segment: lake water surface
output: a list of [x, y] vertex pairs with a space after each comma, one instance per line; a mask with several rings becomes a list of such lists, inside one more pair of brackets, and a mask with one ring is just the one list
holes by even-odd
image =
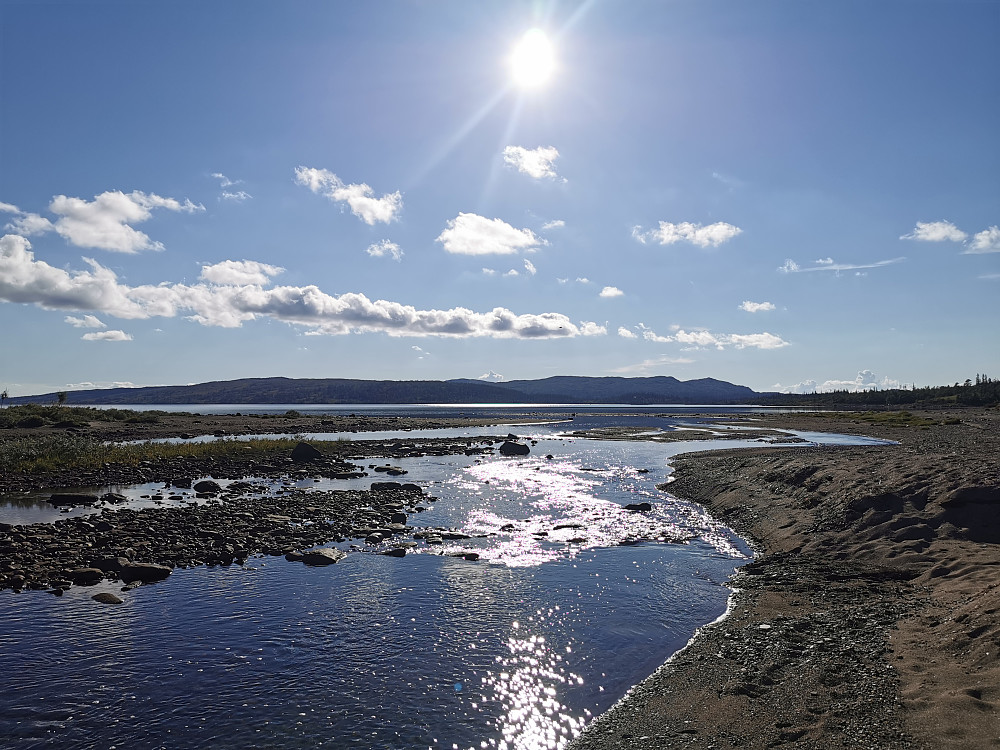
[[[538, 441], [529, 457], [461, 456], [413, 458], [393, 462], [440, 500], [408, 521], [414, 527], [450, 527], [472, 535], [393, 559], [359, 548], [334, 567], [310, 568], [278, 558], [251, 558], [245, 567], [178, 569], [166, 581], [121, 594], [125, 605], [99, 605], [89, 598], [99, 590], [117, 591], [118, 586], [74, 587], [59, 599], [43, 592], [0, 592], [0, 731], [3, 747], [114, 748], [559, 748], [687, 642], [696, 628], [724, 614], [728, 597], [725, 579], [751, 555], [745, 543], [697, 507], [654, 488], [669, 477], [668, 459], [682, 451], [741, 444], [735, 441], [699, 444], [572, 440], [559, 436], [567, 424], [511, 428]], [[603, 414], [574, 421], [571, 428], [617, 424], [663, 427], [654, 417]], [[368, 486], [370, 479], [311, 484], [321, 488]], [[629, 513], [623, 505], [646, 501], [654, 507], [649, 513]], [[476, 562], [450, 555], [477, 552]]]

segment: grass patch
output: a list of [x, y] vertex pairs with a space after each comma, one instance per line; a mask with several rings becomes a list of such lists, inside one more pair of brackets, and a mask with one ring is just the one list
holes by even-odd
[[15, 406], [9, 406], [0, 410], [0, 428], [32, 428], [56, 426], [61, 428], [76, 427], [85, 427], [92, 422], [157, 423], [169, 413], [162, 411], [138, 411], [123, 409], [99, 409], [91, 407], [76, 407], [52, 405], [26, 404]]
[[[147, 442], [132, 444], [108, 444], [86, 437], [67, 435], [53, 435], [12, 439], [0, 441], [0, 472], [36, 474], [64, 470], [95, 470], [106, 464], [137, 466], [144, 462], [175, 458], [185, 459], [268, 458], [277, 455], [288, 455], [298, 442], [298, 438], [258, 438], [247, 440], [225, 439], [201, 443], [177, 443]], [[349, 440], [311, 441], [312, 445], [326, 454], [336, 457], [352, 446]]]
[[820, 412], [815, 415], [828, 418], [845, 419], [864, 422], [869, 424], [896, 427], [918, 427], [925, 428], [941, 424], [960, 424], [961, 420], [951, 419], [946, 422], [942, 422], [929, 418], [915, 415], [908, 411], [868, 411], [866, 412]]

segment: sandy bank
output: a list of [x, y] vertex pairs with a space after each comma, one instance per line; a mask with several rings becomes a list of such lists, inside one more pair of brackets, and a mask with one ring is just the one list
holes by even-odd
[[[936, 424], [925, 426], [889, 426], [847, 418], [778, 415], [755, 421], [755, 425], [851, 433], [894, 439], [899, 445], [871, 448], [779, 448], [698, 454], [679, 459], [670, 493], [699, 502], [757, 544], [761, 556], [735, 576], [731, 617], [703, 629], [696, 640], [600, 719], [574, 744], [575, 749], [687, 747], [932, 748], [1000, 748], [1000, 463], [998, 457], [999, 413], [965, 412], [927, 414]], [[960, 424], [943, 424], [949, 417], [961, 419]]]

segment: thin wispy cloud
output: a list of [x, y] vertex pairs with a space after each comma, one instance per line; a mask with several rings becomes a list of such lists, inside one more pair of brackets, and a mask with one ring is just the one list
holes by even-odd
[[389, 257], [398, 262], [402, 260], [403, 252], [399, 245], [387, 239], [384, 239], [379, 242], [371, 245], [366, 249], [366, 253], [372, 257]]
[[221, 279], [224, 283], [171, 284], [129, 286], [120, 282], [114, 272], [91, 259], [84, 259], [90, 270], [67, 271], [35, 259], [29, 240], [16, 234], [0, 237], [0, 300], [51, 309], [102, 314], [125, 319], [184, 316], [204, 326], [235, 328], [258, 318], [269, 318], [308, 328], [310, 333], [332, 335], [379, 332], [392, 336], [425, 336], [536, 339], [602, 335], [603, 327], [589, 322], [574, 323], [566, 315], [554, 312], [517, 314], [500, 306], [483, 313], [461, 307], [424, 310], [389, 300], [372, 300], [360, 293], [327, 294], [314, 285], [302, 287], [282, 286], [267, 289], [256, 283], [241, 285], [230, 283], [239, 278], [261, 281], [281, 270], [276, 267], [249, 261], [230, 261], [205, 267], [209, 277]]
[[565, 227], [565, 220], [553, 220], [546, 223], [542, 225], [542, 230], [549, 230], [554, 229], [561, 228]]
[[611, 372], [622, 375], [646, 375], [657, 372], [661, 372], [666, 367], [680, 365], [691, 364], [696, 360], [686, 357], [679, 357], [662, 356], [645, 360], [639, 363], [612, 368]]
[[252, 199], [252, 195], [242, 190], [234, 192], [223, 191], [219, 199], [233, 202], [243, 202], [247, 200]]
[[667, 245], [684, 242], [703, 248], [710, 247], [716, 247], [728, 241], [742, 233], [742, 229], [726, 222], [718, 222], [707, 225], [696, 224], [689, 222], [673, 223], [660, 221], [657, 229], [645, 231], [639, 226], [633, 227], [632, 236], [641, 243], [645, 244], [653, 242], [663, 245]]
[[219, 172], [210, 174], [212, 178], [219, 180], [221, 188], [226, 188], [237, 185], [242, 184], [244, 180], [232, 180], [225, 175]]
[[57, 216], [54, 222], [36, 213], [23, 212], [8, 204], [3, 204], [14, 211], [14, 219], [5, 227], [23, 237], [55, 232], [77, 247], [133, 254], [143, 250], [161, 251], [165, 246], [132, 226], [150, 219], [154, 209], [191, 213], [205, 210], [202, 205], [138, 191], [127, 194], [120, 191], [108, 191], [95, 196], [93, 201], [62, 195], [54, 196], [48, 207], [49, 212]]
[[82, 317], [66, 316], [63, 321], [77, 328], [91, 328], [96, 329], [105, 328], [106, 324], [101, 321], [94, 315], [85, 315]]
[[535, 265], [528, 259], [524, 259], [524, 265], [525, 269], [528, 274], [533, 276], [537, 274], [537, 269]]
[[854, 264], [836, 263], [829, 259], [824, 259], [817, 261], [817, 265], [809, 266], [801, 266], [792, 259], [786, 259], [785, 263], [776, 270], [785, 273], [831, 272], [840, 272], [853, 270], [878, 268], [902, 262], [907, 259], [903, 256], [891, 259], [883, 260], [871, 263], [861, 264]]
[[323, 195], [334, 202], [346, 204], [352, 213], [367, 224], [388, 223], [397, 219], [402, 207], [402, 197], [399, 191], [385, 194], [380, 198], [376, 198], [373, 189], [365, 183], [353, 184], [346, 184], [335, 174], [329, 170], [300, 166], [295, 169], [295, 183], [308, 187], [312, 192]]
[[500, 255], [515, 254], [520, 251], [533, 249], [548, 243], [536, 235], [529, 229], [518, 229], [498, 218], [491, 219], [472, 213], [459, 213], [456, 218], [448, 221], [445, 229], [436, 239], [448, 253], [467, 255]]
[[[636, 327], [641, 338], [656, 343], [676, 343], [692, 349], [709, 348], [720, 350], [728, 348], [742, 349], [751, 348], [766, 350], [782, 348], [791, 344], [778, 336], [767, 332], [745, 334], [716, 334], [706, 330], [697, 330], [687, 331], [676, 326], [671, 335], [661, 335], [640, 322]], [[619, 336], [630, 338], [634, 337], [622, 333], [623, 329], [619, 329]]]
[[767, 311], [772, 311], [775, 309], [775, 305], [770, 302], [754, 302], [746, 299], [739, 307], [739, 309], [750, 313], [755, 313]]
[[514, 167], [521, 173], [525, 174], [535, 179], [554, 178], [559, 177], [553, 168], [553, 164], [559, 153], [557, 149], [551, 146], [529, 149], [519, 146], [508, 146], [504, 149], [503, 156], [505, 163]]

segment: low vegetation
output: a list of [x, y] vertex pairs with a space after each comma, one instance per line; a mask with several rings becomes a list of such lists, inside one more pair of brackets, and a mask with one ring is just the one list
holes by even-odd
[[[0, 440], [0, 472], [35, 474], [66, 470], [93, 470], [108, 464], [135, 466], [145, 462], [174, 458], [223, 458], [237, 456], [244, 458], [263, 458], [280, 454], [287, 456], [298, 442], [297, 438], [257, 438], [246, 440], [226, 439], [197, 443], [190, 442], [174, 443], [146, 441], [141, 443], [125, 444], [103, 443], [88, 437], [69, 435], [45, 435]], [[323, 442], [312, 441], [313, 445], [328, 454], [336, 454], [350, 442], [340, 440]]]
[[37, 428], [41, 427], [84, 428], [93, 422], [146, 423], [157, 423], [168, 412], [158, 411], [138, 411], [119, 409], [101, 409], [90, 407], [72, 407], [57, 405], [26, 404], [17, 406], [9, 406], [0, 410], [0, 429], [9, 428]]

